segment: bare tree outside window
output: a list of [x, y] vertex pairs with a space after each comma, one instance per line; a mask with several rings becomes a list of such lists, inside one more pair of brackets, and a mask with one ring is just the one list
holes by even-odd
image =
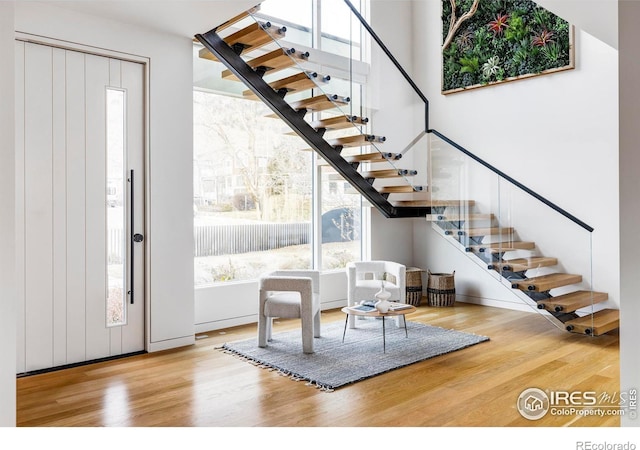
[[270, 111], [260, 102], [194, 90], [194, 213], [196, 248], [196, 285], [255, 278], [266, 270], [277, 268], [308, 268], [311, 264], [310, 234], [311, 230], [312, 153], [305, 150], [300, 138], [286, 134], [287, 129], [279, 120], [266, 117]]

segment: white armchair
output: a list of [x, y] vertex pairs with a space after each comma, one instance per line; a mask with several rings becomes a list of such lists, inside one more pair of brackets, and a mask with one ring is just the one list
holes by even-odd
[[[386, 290], [391, 293], [390, 301], [397, 301], [401, 303], [406, 303], [406, 266], [392, 261], [386, 261], [378, 260], [374, 261], [352, 262], [347, 264], [347, 270], [348, 292], [347, 298], [349, 306], [355, 305], [364, 300], [373, 300], [375, 295], [381, 288], [383, 279]], [[349, 320], [349, 327], [354, 328], [355, 324], [354, 317], [350, 315]]]
[[271, 340], [273, 318], [301, 318], [303, 353], [314, 353], [314, 344], [313, 339], [320, 337], [320, 304], [319, 271], [307, 270], [280, 270], [263, 275], [260, 280], [258, 330], [258, 347], [267, 347], [267, 342]]

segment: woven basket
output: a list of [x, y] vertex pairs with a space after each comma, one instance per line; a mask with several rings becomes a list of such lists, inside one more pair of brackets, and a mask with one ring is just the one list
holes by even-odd
[[455, 283], [454, 279], [455, 271], [449, 274], [445, 273], [432, 273], [428, 270], [427, 297], [429, 306], [440, 307], [446, 307], [453, 306], [455, 301]]
[[422, 274], [423, 270], [415, 267], [406, 267], [406, 303], [415, 306], [420, 306], [422, 299]]

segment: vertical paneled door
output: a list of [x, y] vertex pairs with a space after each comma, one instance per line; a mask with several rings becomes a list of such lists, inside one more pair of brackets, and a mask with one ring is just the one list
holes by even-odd
[[17, 40], [16, 45], [17, 70], [16, 83], [16, 159], [18, 303], [18, 373], [25, 373], [142, 351], [145, 347], [144, 280], [144, 231], [145, 66], [139, 63]]

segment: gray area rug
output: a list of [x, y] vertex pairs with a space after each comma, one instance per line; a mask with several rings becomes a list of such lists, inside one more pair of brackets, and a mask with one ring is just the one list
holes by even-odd
[[271, 369], [298, 381], [304, 380], [310, 385], [328, 391], [424, 360], [455, 351], [489, 340], [487, 337], [407, 321], [407, 338], [404, 329], [396, 327], [392, 319], [386, 321], [386, 352], [383, 354], [382, 324], [380, 319], [357, 320], [355, 329], [347, 329], [344, 344], [342, 341], [344, 322], [324, 323], [321, 331], [322, 337], [314, 340], [315, 354], [302, 354], [301, 330], [297, 330], [278, 333], [275, 324], [273, 339], [266, 348], [258, 348], [257, 337], [224, 344], [222, 350], [247, 360], [260, 367]]

